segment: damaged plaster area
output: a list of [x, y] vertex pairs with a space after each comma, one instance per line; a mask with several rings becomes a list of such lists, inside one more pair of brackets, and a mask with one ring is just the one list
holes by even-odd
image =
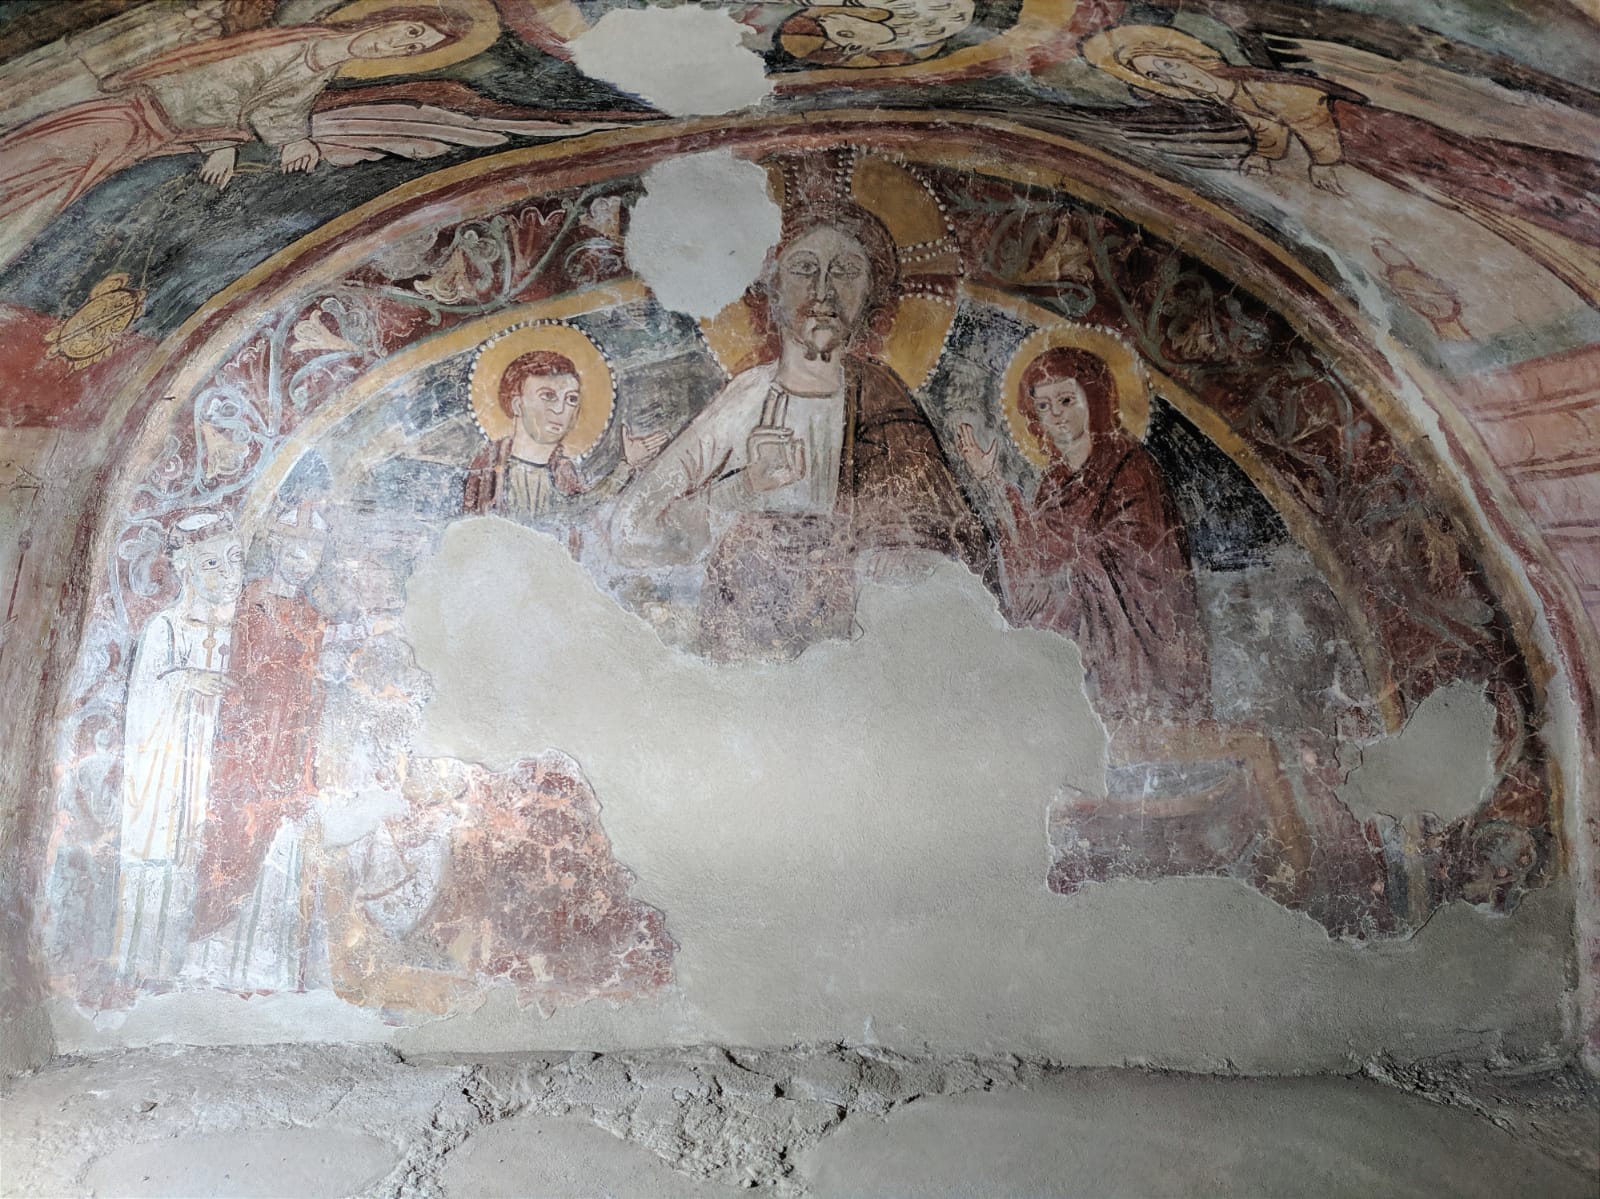
[[761, 56], [744, 44], [746, 29], [729, 11], [685, 5], [677, 7], [624, 8], [611, 10], [571, 43], [573, 61], [585, 74], [626, 91], [671, 116], [713, 115], [733, 112], [762, 102], [773, 91]]
[[1589, 1193], [1597, 1106], [1593, 1084], [1557, 1067], [1506, 1076], [1481, 1068], [1392, 1076], [1383, 1062], [1359, 1078], [1240, 1079], [1065, 1069], [1012, 1057], [933, 1057], [827, 1044], [754, 1052], [708, 1046], [643, 1052], [526, 1054], [473, 1063], [444, 1058], [406, 1059], [379, 1047], [306, 1045], [207, 1049], [169, 1047], [58, 1061], [6, 1084], [0, 1138], [6, 1195], [180, 1195], [442, 1199], [731, 1196], [756, 1190], [776, 1196], [1147, 1195], [1230, 1191], [1249, 1194], [1303, 1194], [1309, 1170], [1328, 1193], [1581, 1196]]
[[1478, 686], [1459, 680], [1432, 692], [1422, 701], [1399, 732], [1365, 746], [1348, 749], [1340, 759], [1349, 771], [1344, 785], [1337, 790], [1340, 799], [1362, 820], [1381, 814], [1399, 820], [1431, 813], [1447, 822], [1472, 813], [1479, 807], [1493, 782], [1494, 710]]
[[699, 318], [712, 317], [739, 298], [758, 277], [768, 251], [780, 236], [782, 213], [768, 192], [766, 172], [759, 165], [722, 150], [663, 161], [644, 173], [645, 193], [632, 209], [625, 248], [629, 265], [665, 307]]
[[1511, 920], [1450, 908], [1412, 943], [1356, 948], [1331, 942], [1321, 928], [1232, 881], [1194, 878], [1092, 886], [1068, 900], [1047, 891], [1046, 807], [1063, 787], [1103, 794], [1105, 736], [1086, 699], [1075, 648], [1058, 635], [1007, 627], [981, 583], [952, 563], [915, 588], [867, 587], [859, 603], [860, 640], [814, 646], [792, 665], [715, 665], [665, 647], [652, 630], [604, 595], [556, 541], [497, 519], [457, 522], [408, 589], [407, 634], [435, 683], [419, 751], [500, 766], [551, 747], [573, 755], [596, 790], [615, 856], [635, 874], [634, 896], [662, 910], [677, 947], [674, 986], [646, 1000], [568, 1008], [546, 1018], [495, 990], [477, 1010], [397, 1035], [407, 1050], [489, 1050], [581, 1044], [602, 1049], [707, 1040], [752, 1044], [848, 1038], [902, 1048], [1025, 1052], [1088, 1064], [1152, 1062], [1181, 1068], [1330, 1069], [1402, 1041], [1407, 1056], [1481, 1044], [1481, 1028], [1496, 1028], [1495, 1050], [1523, 1056], [1560, 1039], [1568, 895], [1556, 887], [1531, 897]]

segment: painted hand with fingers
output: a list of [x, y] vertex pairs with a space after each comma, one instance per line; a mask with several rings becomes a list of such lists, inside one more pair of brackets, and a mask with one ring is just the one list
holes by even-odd
[[985, 447], [981, 444], [974, 428], [970, 423], [962, 423], [957, 432], [957, 449], [975, 477], [981, 481], [988, 482], [994, 478], [997, 472], [998, 438]]
[[667, 445], [668, 437], [665, 432], [656, 432], [640, 436], [635, 434], [630, 426], [624, 424], [622, 430], [622, 450], [624, 461], [631, 467], [638, 467], [656, 456]]
[[214, 150], [204, 159], [198, 175], [202, 181], [216, 187], [219, 191], [224, 190], [235, 175], [237, 160], [237, 148], [229, 146]]
[[788, 486], [806, 478], [805, 444], [796, 438], [793, 430], [785, 427], [757, 426], [747, 438], [748, 465], [743, 475], [751, 491], [758, 494]]
[[1308, 167], [1308, 177], [1314, 187], [1338, 196], [1347, 195], [1336, 168], [1336, 164], [1313, 164]]
[[190, 669], [185, 672], [184, 685], [190, 690], [203, 696], [219, 696], [235, 684], [228, 676], [218, 671], [201, 669]]

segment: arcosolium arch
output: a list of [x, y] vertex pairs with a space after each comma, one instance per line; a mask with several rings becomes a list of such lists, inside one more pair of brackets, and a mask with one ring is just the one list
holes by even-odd
[[[1105, 331], [1140, 360], [1157, 403], [1165, 403], [1262, 496], [1333, 595], [1365, 689], [1348, 707], [1365, 728], [1330, 726], [1297, 744], [1311, 774], [1339, 774], [1338, 737], [1392, 734], [1439, 689], [1462, 681], [1481, 691], [1493, 712], [1494, 782], [1474, 811], [1409, 830], [1425, 844], [1405, 870], [1429, 893], [1400, 904], [1374, 831], [1350, 817], [1306, 817], [1303, 787], [1284, 859], [1307, 876], [1274, 884], [1263, 866], [1245, 880], [1348, 937], [1407, 934], [1452, 899], [1502, 909], [1583, 865], [1572, 796], [1583, 794], [1592, 728], [1577, 622], [1560, 611], [1568, 596], [1529, 585], [1525, 564], [1544, 569], [1533, 543], [1499, 507], [1500, 496], [1456, 417], [1427, 407], [1437, 396], [1420, 367], [1374, 335], [1339, 293], [1234, 213], [1078, 143], [967, 114], [831, 112], [790, 119], [680, 122], [501, 154], [423, 178], [322, 227], [228, 288], [178, 330], [116, 405], [129, 435], [108, 464], [86, 561], [80, 632], [63, 662], [55, 765], [63, 827], [51, 869], [57, 894], [113, 893], [115, 883], [71, 862], [70, 845], [104, 839], [111, 825], [127, 677], [141, 626], [175, 590], [160, 550], [171, 526], [192, 511], [228, 511], [247, 539], [305, 496], [307, 463], [321, 461], [316, 499], [371, 506], [374, 471], [397, 456], [438, 462], [446, 452], [419, 448], [448, 413], [428, 397], [460, 390], [474, 349], [494, 333], [529, 319], [586, 321], [617, 371], [620, 406], [632, 362], [649, 357], [624, 326], [657, 322], [711, 375], [709, 336], [659, 310], [628, 268], [623, 227], [596, 218], [596, 201], [626, 213], [646, 167], [672, 157], [721, 149], [774, 168], [829, 156], [830, 169], [871, 157], [905, 171], [940, 210], [949, 243], [948, 285], [923, 297], [945, 313], [919, 396], [960, 391], [951, 354], [977, 360], [1005, 329], [1014, 346], [1050, 322]], [[45, 935], [68, 992], [88, 1004], [114, 1003], [112, 898], [81, 926], [55, 902]], [[468, 240], [483, 250], [480, 272], [450, 294], [384, 262], [398, 243], [427, 246], [427, 277], [437, 280]], [[205, 456], [225, 413], [243, 413], [240, 464], [223, 470]], [[1338, 842], [1370, 872], [1311, 879], [1309, 863]], [[983, 404], [939, 401], [942, 443]], [[1233, 730], [1230, 754], [1268, 743], [1279, 756], [1292, 737]], [[1069, 893], [1079, 880], [1059, 857], [1051, 885]], [[1148, 739], [1131, 719], [1120, 729], [1130, 745]], [[962, 330], [982, 311], [989, 341]]]

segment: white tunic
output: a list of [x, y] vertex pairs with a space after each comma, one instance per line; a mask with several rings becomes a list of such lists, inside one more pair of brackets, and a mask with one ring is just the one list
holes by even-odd
[[175, 861], [197, 857], [199, 829], [204, 820], [220, 696], [203, 695], [188, 687], [189, 669], [226, 670], [230, 646], [231, 622], [195, 620], [173, 607], [152, 618], [141, 635], [130, 678], [125, 729], [121, 856], [125, 859]]
[[[808, 396], [789, 393], [775, 385], [778, 363], [755, 366], [735, 376], [624, 492], [613, 519], [613, 541], [620, 559], [636, 565], [691, 561], [704, 552], [741, 512], [828, 513], [834, 509], [838, 493], [846, 404], [843, 388], [827, 396]], [[753, 494], [739, 477], [749, 464], [748, 440], [752, 431], [761, 425], [789, 429], [804, 447], [804, 475], [793, 484]]]
[[118, 942], [119, 969], [129, 980], [176, 977], [182, 965], [193, 907], [201, 833], [204, 825], [220, 696], [202, 695], [188, 687], [189, 669], [226, 670], [230, 645], [231, 621], [194, 619], [177, 605], [153, 616], [141, 634], [131, 672], [125, 722], [120, 852], [121, 866]]

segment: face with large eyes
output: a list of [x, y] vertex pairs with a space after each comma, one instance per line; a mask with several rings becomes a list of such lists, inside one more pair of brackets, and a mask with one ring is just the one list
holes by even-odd
[[1165, 84], [1203, 95], [1217, 94], [1221, 89], [1219, 82], [1201, 67], [1186, 59], [1163, 55], [1137, 55], [1130, 60], [1129, 64], [1134, 70], [1155, 82]]
[[364, 59], [378, 59], [402, 57], [420, 53], [446, 41], [445, 35], [432, 26], [420, 21], [396, 21], [377, 26], [363, 31], [355, 36], [350, 43], [350, 52], [354, 57]]
[[847, 53], [863, 53], [883, 47], [893, 41], [895, 35], [893, 29], [883, 22], [869, 20], [843, 13], [829, 12], [818, 18], [818, 24], [830, 42], [839, 49]]
[[866, 250], [856, 238], [825, 224], [812, 229], [790, 243], [778, 257], [774, 294], [776, 313], [782, 331], [811, 350], [828, 353], [848, 343], [864, 316], [871, 287], [871, 267]]
[[1089, 433], [1089, 408], [1086, 394], [1080, 382], [1075, 377], [1049, 380], [1036, 384], [1030, 392], [1039, 425], [1047, 439], [1064, 455]]
[[234, 602], [241, 592], [244, 561], [244, 554], [239, 538], [234, 534], [228, 533], [197, 542], [179, 551], [176, 562], [181, 570], [185, 570], [195, 591], [200, 597], [213, 604], [226, 604]]
[[575, 424], [581, 400], [579, 379], [569, 374], [529, 376], [523, 380], [513, 403], [513, 411], [523, 430], [535, 444], [554, 447], [570, 433]]

